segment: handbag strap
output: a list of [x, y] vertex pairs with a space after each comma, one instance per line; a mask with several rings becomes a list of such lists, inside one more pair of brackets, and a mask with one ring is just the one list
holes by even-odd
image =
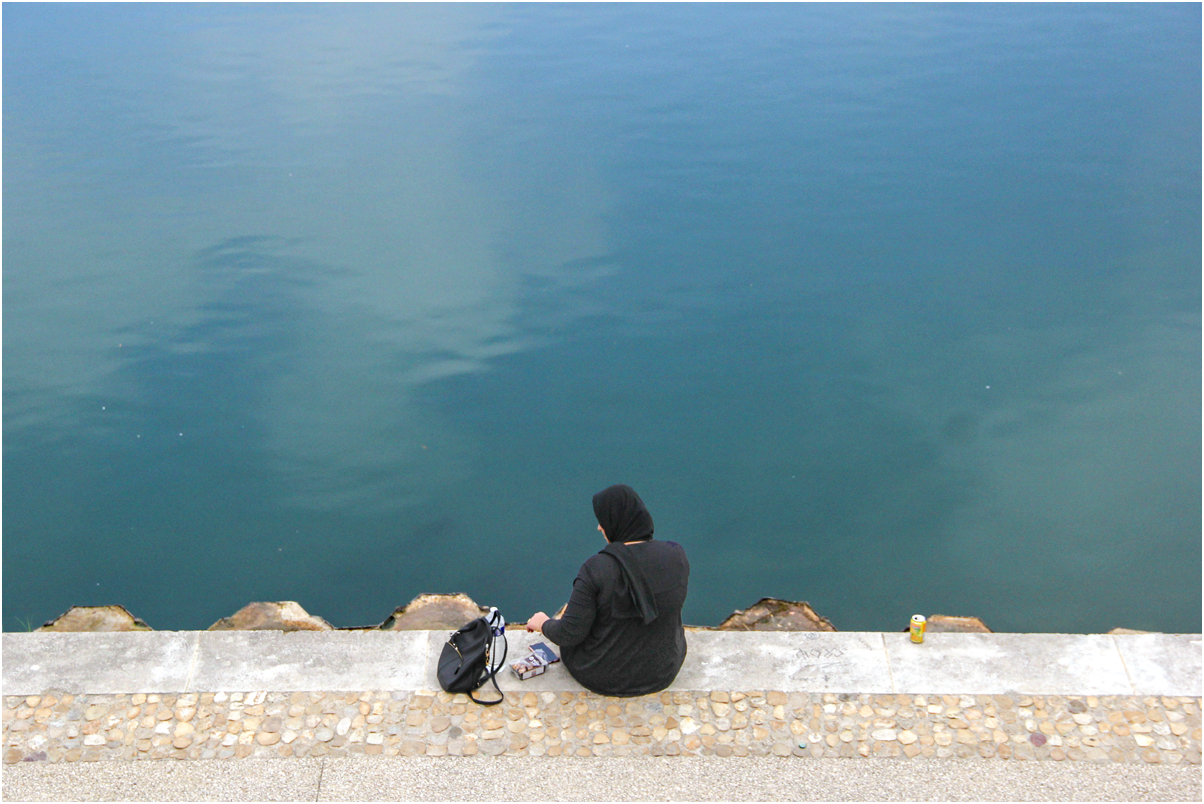
[[495, 688], [499, 694], [499, 699], [494, 701], [488, 701], [477, 698], [470, 690], [468, 694], [471, 700], [481, 705], [488, 706], [498, 705], [504, 701], [504, 695], [498, 686], [496, 679], [496, 672], [489, 674], [489, 679], [493, 681]]
[[[486, 681], [491, 680], [499, 695], [499, 699], [495, 701], [487, 701], [476, 698], [472, 690], [468, 692], [469, 698], [480, 705], [491, 706], [499, 704], [505, 699], [496, 679], [496, 675], [504, 666], [508, 651], [508, 642], [505, 637], [505, 621], [495, 607], [491, 612], [488, 620], [490, 624], [492, 637], [489, 651], [487, 655], [487, 675], [481, 682], [482, 687]], [[495, 664], [492, 660], [493, 656], [493, 648], [500, 639], [503, 648], [501, 661]]]

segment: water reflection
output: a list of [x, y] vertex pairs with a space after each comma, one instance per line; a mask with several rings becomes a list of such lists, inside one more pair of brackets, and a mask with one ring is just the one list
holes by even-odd
[[[37, 144], [15, 140], [5, 164], [15, 166], [17, 194], [38, 195], [21, 181], [79, 183], [78, 160], [92, 163], [91, 178], [128, 180], [134, 192], [97, 195], [97, 205], [63, 204], [63, 214], [81, 217], [53, 233], [44, 230], [50, 215], [5, 228], [9, 265], [40, 264], [38, 276], [5, 272], [11, 315], [7, 329], [9, 437], [28, 424], [65, 428], [63, 399], [154, 398], [161, 376], [129, 364], [144, 349], [180, 356], [220, 352], [225, 362], [253, 365], [254, 392], [243, 411], [255, 418], [279, 493], [286, 504], [318, 508], [397, 509], [459, 475], [470, 449], [437, 409], [414, 402], [413, 390], [424, 383], [486, 368], [489, 361], [531, 345], [514, 321], [532, 279], [559, 291], [598, 279], [606, 248], [602, 218], [608, 204], [589, 154], [564, 155], [564, 142], [542, 143], [531, 129], [519, 149], [502, 132], [466, 131], [465, 106], [482, 102], [477, 47], [502, 33], [495, 8], [384, 6], [355, 9], [290, 7], [204, 11], [186, 27], [127, 44], [137, 53], [117, 60], [101, 46], [95, 81], [104, 98], [81, 110], [65, 108], [57, 144], [79, 155], [60, 164], [36, 163]], [[139, 135], [133, 148], [116, 148], [102, 132], [120, 124], [89, 117], [110, 104]], [[540, 163], [532, 180], [494, 169], [554, 147], [563, 157]], [[159, 10], [112, 9], [95, 19], [104, 28], [130, 19], [154, 29]], [[100, 124], [101, 137], [76, 137], [90, 123]], [[203, 242], [214, 231], [236, 233], [217, 244]], [[197, 387], [196, 395], [213, 400], [226, 391]], [[53, 365], [35, 372], [25, 359]]]

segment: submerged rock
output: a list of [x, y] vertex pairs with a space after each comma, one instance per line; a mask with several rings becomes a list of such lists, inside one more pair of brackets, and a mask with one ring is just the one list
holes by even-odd
[[35, 631], [74, 632], [146, 631], [154, 630], [142, 620], [134, 616], [120, 604], [107, 606], [74, 606], [54, 620], [48, 621]]
[[750, 631], [829, 631], [833, 632], [837, 630], [827, 618], [817, 614], [806, 601], [789, 601], [766, 597], [747, 609], [735, 611], [718, 626], [716, 630]]
[[[993, 633], [978, 616], [951, 616], [950, 615], [930, 615], [927, 619], [927, 633]], [[902, 631], [907, 631], [910, 629], [905, 627]]]
[[393, 631], [418, 630], [455, 630], [469, 622], [488, 613], [488, 608], [482, 607], [462, 592], [453, 594], [422, 594], [416, 597], [406, 605], [398, 608], [380, 625], [380, 630]]
[[322, 618], [307, 613], [298, 603], [291, 601], [279, 602], [256, 602], [249, 604], [231, 616], [222, 619], [210, 626], [209, 631], [245, 630], [318, 631], [333, 630], [333, 626]]

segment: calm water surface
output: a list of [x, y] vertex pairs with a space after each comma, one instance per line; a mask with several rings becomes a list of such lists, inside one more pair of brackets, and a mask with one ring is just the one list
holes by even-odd
[[708, 625], [766, 595], [808, 600], [842, 630], [902, 629], [913, 612], [981, 615], [995, 630], [1098, 631], [1114, 627], [1197, 632], [1201, 629], [1201, 13], [1199, 5], [17, 5], [3, 11], [3, 626], [17, 631], [79, 604], [121, 603], [159, 629], [203, 628], [252, 600], [294, 600], [337, 625], [375, 623], [420, 592], [462, 591], [517, 620], [565, 601], [578, 564], [600, 547], [589, 496], [614, 482], [640, 490], [662, 536], [684, 544], [694, 567], [686, 620]]

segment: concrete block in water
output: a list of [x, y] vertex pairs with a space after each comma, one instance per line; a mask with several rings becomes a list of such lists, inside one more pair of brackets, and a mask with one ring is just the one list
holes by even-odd
[[381, 624], [380, 629], [388, 631], [427, 630], [456, 630], [470, 621], [486, 614], [488, 609], [479, 605], [464, 593], [453, 594], [423, 594], [416, 597], [406, 605], [398, 608]]
[[827, 618], [817, 614], [807, 601], [791, 601], [766, 597], [746, 609], [735, 611], [718, 626], [716, 630], [733, 631], [819, 631], [833, 632], [837, 630]]
[[253, 602], [244, 607], [230, 617], [223, 618], [211, 626], [208, 631], [263, 630], [292, 631], [326, 631], [333, 630], [333, 626], [322, 618], [308, 613], [295, 601], [282, 601], [280, 602]]
[[[927, 616], [926, 633], [992, 633], [991, 629], [986, 626], [982, 619], [976, 616], [954, 616], [938, 614]], [[909, 628], [904, 628], [903, 631], [909, 631]]]
[[47, 622], [35, 631], [42, 632], [108, 632], [147, 631], [152, 630], [148, 624], [131, 614], [123, 605], [108, 605], [106, 606], [74, 606], [54, 620]]

